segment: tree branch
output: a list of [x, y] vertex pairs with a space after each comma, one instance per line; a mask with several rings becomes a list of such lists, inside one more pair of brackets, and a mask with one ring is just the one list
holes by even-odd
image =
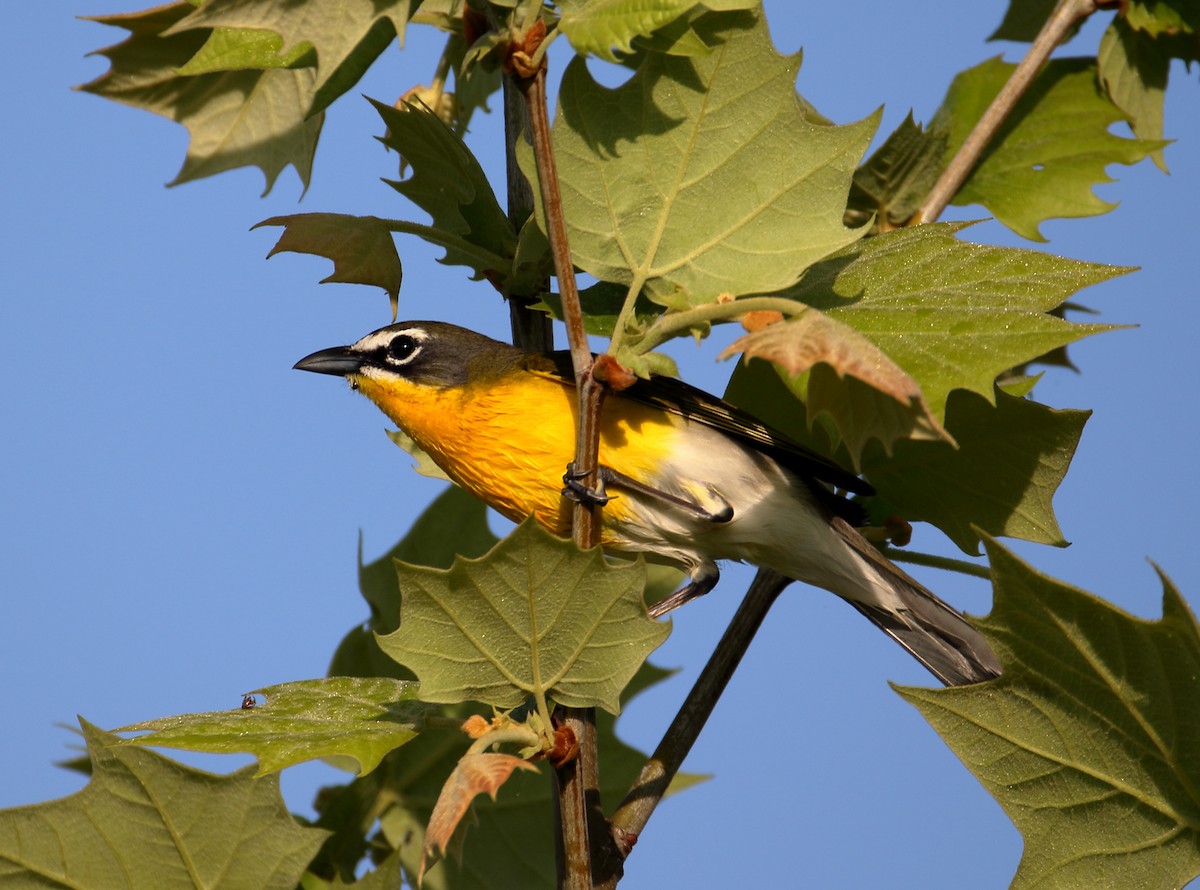
[[[593, 359], [588, 345], [571, 259], [553, 151], [546, 88], [546, 66], [543, 58], [532, 75], [519, 81], [527, 101], [538, 177], [578, 393], [579, 402], [575, 465], [583, 473], [582, 484], [595, 489], [597, 485], [599, 422], [603, 387], [591, 374]], [[578, 746], [578, 756], [555, 768], [558, 782], [557, 813], [561, 831], [558, 839], [559, 887], [571, 890], [591, 890], [596, 879], [592, 863], [604, 862], [619, 876], [620, 857], [614, 854], [612, 836], [602, 810], [599, 795], [598, 758], [594, 709], [562, 709], [561, 722], [574, 732]], [[573, 512], [573, 537], [581, 548], [597, 547], [600, 537], [599, 507], [594, 504], [576, 502]]]
[[1095, 12], [1101, 4], [1101, 0], [1060, 0], [1017, 68], [979, 120], [930, 191], [923, 203], [907, 224], [914, 225], [936, 221], [970, 174], [1000, 126], [1040, 71], [1052, 52], [1064, 39], [1076, 23]]
[[791, 580], [769, 569], [760, 569], [728, 627], [655, 751], [642, 770], [636, 782], [613, 816], [612, 829], [618, 848], [627, 853], [642, 831], [694, 744], [721, 695], [775, 600]]

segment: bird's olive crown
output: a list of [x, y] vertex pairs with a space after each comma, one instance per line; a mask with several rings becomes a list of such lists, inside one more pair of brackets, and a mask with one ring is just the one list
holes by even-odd
[[422, 384], [445, 387], [460, 386], [487, 378], [510, 368], [525, 355], [517, 348], [469, 330], [440, 322], [426, 321], [408, 321], [382, 328], [367, 335], [351, 346], [349, 350], [361, 357], [363, 368]]

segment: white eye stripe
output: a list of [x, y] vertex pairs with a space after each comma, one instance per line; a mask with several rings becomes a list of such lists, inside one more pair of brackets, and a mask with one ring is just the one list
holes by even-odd
[[400, 329], [390, 328], [380, 329], [365, 336], [351, 346], [354, 351], [365, 352], [370, 352], [386, 346], [399, 335], [406, 335], [414, 340], [423, 342], [429, 339], [430, 335], [425, 329], [418, 327], [409, 327]]

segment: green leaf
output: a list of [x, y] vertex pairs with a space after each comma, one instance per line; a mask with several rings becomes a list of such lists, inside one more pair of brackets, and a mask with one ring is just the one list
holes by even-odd
[[[1124, 16], [1131, 27], [1157, 37], [1177, 35], [1196, 35], [1200, 30], [1200, 5], [1193, 0], [1130, 0], [1122, 9]], [[1200, 49], [1200, 45], [1192, 41], [1192, 49]], [[1188, 58], [1184, 54], [1179, 58]]]
[[57, 801], [0, 811], [0, 883], [7, 887], [151, 887], [161, 890], [220, 886], [292, 890], [327, 832], [298, 825], [289, 814], [281, 796], [277, 776], [254, 778], [247, 769], [224, 777], [190, 768], [149, 751], [117, 745], [120, 740], [81, 720], [92, 766], [92, 778], [82, 791]]
[[904, 121], [854, 174], [845, 219], [846, 225], [859, 226], [875, 221], [872, 232], [885, 231], [901, 226], [913, 215], [941, 173], [944, 166], [946, 135], [943, 127], [926, 130], [913, 121], [911, 111]]
[[312, 67], [316, 64], [312, 44], [304, 43], [299, 44], [286, 54], [282, 54], [282, 38], [276, 33], [269, 31], [217, 28], [212, 31], [202, 47], [177, 73], [184, 75], [193, 75], [232, 70]]
[[411, 166], [413, 175], [402, 181], [387, 181], [398, 191], [431, 216], [434, 230], [446, 233], [486, 252], [488, 265], [482, 264], [478, 253], [448, 245], [445, 240], [425, 239], [448, 248], [443, 263], [469, 266], [481, 278], [485, 273], [501, 285], [512, 275], [512, 261], [516, 248], [516, 232], [499, 203], [479, 163], [464, 142], [436, 115], [419, 105], [404, 105], [400, 110], [372, 100], [388, 128], [384, 144], [398, 152], [406, 164]]
[[1200, 715], [1200, 637], [1195, 620], [1177, 590], [1163, 577], [1163, 617], [1157, 621], [1140, 620], [1095, 597], [1041, 574], [992, 541], [987, 542], [995, 593], [994, 611], [979, 623], [1006, 667], [1002, 678], [980, 686], [938, 690], [899, 688], [900, 695], [916, 706], [1007, 812], [1024, 836], [1025, 848], [1012, 887], [1017, 888], [1181, 887], [1200, 874]]
[[267, 257], [286, 251], [311, 254], [328, 258], [334, 262], [334, 272], [320, 282], [354, 283], [379, 286], [389, 294], [395, 316], [403, 273], [400, 258], [387, 222], [375, 217], [362, 217], [331, 213], [308, 213], [272, 217], [256, 224], [254, 228], [265, 226], [285, 226], [284, 231]]
[[450, 486], [417, 519], [407, 534], [380, 558], [368, 564], [363, 564], [360, 539], [358, 579], [361, 594], [370, 607], [369, 627], [356, 627], [347, 634], [335, 653], [329, 671], [330, 675], [369, 676], [387, 676], [409, 680], [413, 675], [380, 650], [374, 634], [391, 634], [399, 625], [401, 600], [396, 577], [395, 561], [417, 562], [433, 567], [448, 568], [459, 554], [467, 558], [481, 556], [499, 541], [488, 527], [486, 506], [457, 486]]
[[646, 36], [682, 16], [698, 4], [695, 0], [570, 0], [560, 3], [561, 15], [559, 26], [579, 54], [593, 54], [610, 61], [616, 61], [618, 52], [627, 53], [632, 50], [634, 39]]
[[285, 167], [292, 164], [307, 187], [323, 115], [306, 117], [315, 79], [310, 69], [224, 72], [182, 77], [177, 71], [202, 47], [210, 32], [194, 29], [180, 34], [165, 33], [194, 8], [183, 1], [137, 13], [92, 18], [99, 23], [125, 28], [132, 35], [123, 42], [97, 52], [110, 60], [111, 69], [79, 89], [164, 116], [187, 127], [191, 139], [184, 164], [171, 184], [178, 184], [244, 166], [259, 166], [266, 178], [265, 195]]
[[[1171, 57], [1164, 51], [1164, 44], [1143, 32], [1131, 28], [1123, 17], [1116, 17], [1103, 35], [1097, 57], [1100, 80], [1109, 98], [1125, 115], [1133, 132], [1140, 138], [1162, 142], [1164, 134], [1163, 108]], [[1166, 173], [1166, 167], [1161, 148], [1151, 154], [1156, 165]]]
[[901, 509], [906, 519], [931, 521], [967, 553], [978, 553], [979, 531], [1059, 546], [1066, 544], [1053, 512], [1052, 498], [1065, 475], [1090, 412], [1054, 409], [997, 391], [994, 406], [978, 396], [959, 390], [950, 396], [946, 425], [959, 447], [937, 442], [898, 441], [891, 457], [869, 453], [864, 457], [863, 470], [883, 499]]
[[662, 305], [679, 307], [713, 301], [719, 296], [776, 290], [793, 283], [808, 264], [859, 238], [862, 232], [845, 228], [842, 218], [852, 173], [870, 139], [877, 118], [844, 127], [821, 126], [809, 120], [794, 87], [800, 58], [780, 56], [773, 48], [765, 24], [753, 14], [729, 14], [747, 25], [706, 56], [692, 58], [647, 53], [633, 78], [613, 91], [593, 81], [582, 58], [574, 60], [564, 73], [553, 137], [575, 264], [600, 280], [623, 284], [629, 293], [641, 292]]
[[334, 677], [268, 686], [247, 695], [265, 697], [265, 703], [225, 711], [187, 714], [144, 721], [119, 728], [115, 732], [149, 732], [145, 735], [124, 740], [125, 744], [219, 753], [251, 753], [259, 759], [259, 776], [305, 761], [326, 758], [354, 761], [359, 774], [373, 770], [386, 753], [412, 739], [421, 729], [424, 716], [430, 709], [418, 700], [417, 684], [385, 678]]
[[[1134, 164], [1165, 145], [1163, 141], [1122, 138], [1110, 132], [1111, 125], [1126, 118], [1098, 87], [1096, 64], [1094, 59], [1054, 59], [1048, 63], [998, 130], [992, 142], [953, 199], [954, 205], [982, 204], [1008, 227], [1029, 240], [1044, 241], [1038, 226], [1047, 219], [1083, 217], [1107, 212], [1115, 206], [1098, 198], [1091, 189], [1097, 184], [1114, 181], [1106, 172], [1108, 164]], [[1016, 67], [996, 57], [956, 76], [933, 123], [948, 130], [948, 156], [957, 150]]]
[[1081, 262], [1034, 251], [979, 245], [958, 240], [955, 235], [965, 224], [933, 224], [899, 230], [863, 241], [815, 265], [787, 295], [814, 307], [863, 334], [917, 381], [935, 417], [942, 421], [950, 391], [963, 387], [991, 399], [995, 377], [1007, 370], [1088, 335], [1114, 328], [1108, 325], [1071, 323], [1050, 312], [1079, 289], [1131, 271], [1127, 268]]
[[556, 538], [528, 519], [481, 560], [457, 559], [449, 570], [441, 571], [397, 562], [403, 604], [399, 630], [378, 639], [383, 650], [418, 675], [423, 700], [434, 702], [478, 701], [502, 708], [515, 708], [532, 696], [547, 697], [569, 707], [600, 707], [616, 714], [621, 691], [649, 653], [669, 635], [669, 625], [649, 619], [642, 595], [646, 575], [640, 562], [616, 566], [607, 564], [598, 548], [582, 553], [573, 543]]
[[298, 3], [293, 0], [210, 0], [173, 28], [173, 33], [212, 28], [263, 30], [278, 34], [283, 47], [281, 55], [289, 56], [305, 43], [316, 49], [315, 91], [319, 99], [309, 113], [322, 110], [357, 82], [373, 61], [398, 37], [402, 39], [416, 3], [411, 0], [339, 0], [335, 3], [320, 2]]

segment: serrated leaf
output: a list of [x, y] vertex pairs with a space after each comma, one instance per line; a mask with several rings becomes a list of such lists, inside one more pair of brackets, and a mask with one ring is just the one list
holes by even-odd
[[123, 42], [97, 52], [110, 60], [111, 69], [79, 89], [164, 116], [187, 127], [191, 140], [183, 166], [171, 184], [178, 184], [243, 166], [259, 166], [266, 178], [265, 195], [285, 166], [293, 165], [306, 187], [310, 179], [314, 153], [324, 116], [306, 117], [314, 83], [313, 71], [284, 69], [235, 71], [181, 77], [177, 71], [203, 46], [209, 31], [193, 30], [176, 35], [165, 32], [194, 9], [185, 1], [136, 13], [92, 18], [99, 23], [125, 28], [132, 35]]
[[480, 278], [487, 272], [492, 280], [503, 284], [512, 273], [512, 261], [516, 248], [516, 232], [499, 203], [479, 163], [460, 137], [433, 113], [419, 105], [405, 105], [399, 109], [372, 101], [389, 129], [383, 143], [396, 151], [412, 169], [412, 176], [402, 181], [384, 180], [432, 217], [434, 229], [445, 232], [480, 250], [474, 251], [450, 245], [444, 240], [426, 239], [447, 248], [443, 263], [469, 266]]
[[499, 541], [488, 527], [486, 506], [457, 486], [450, 486], [415, 521], [407, 534], [380, 558], [368, 564], [363, 564], [360, 539], [358, 559], [358, 581], [361, 594], [369, 605], [371, 614], [368, 627], [354, 627], [342, 641], [334, 655], [329, 671], [329, 675], [368, 676], [387, 676], [410, 680], [414, 675], [380, 651], [374, 635], [390, 633], [399, 626], [400, 594], [396, 579], [395, 560], [417, 562], [434, 567], [448, 568], [457, 556], [479, 557]]
[[943, 421], [947, 396], [956, 388], [967, 389], [991, 399], [995, 377], [1007, 370], [1088, 335], [1114, 328], [1108, 325], [1071, 323], [1050, 312], [1079, 289], [1131, 271], [1126, 268], [1081, 262], [1033, 251], [960, 242], [955, 236], [964, 224], [933, 224], [899, 230], [862, 241], [816, 264], [787, 295], [822, 311], [866, 336], [917, 382], [936, 418]]
[[[1131, 28], [1123, 17], [1117, 16], [1102, 37], [1097, 57], [1100, 80], [1110, 99], [1125, 115], [1133, 132], [1140, 138], [1162, 142], [1164, 137], [1163, 108], [1171, 56], [1163, 52], [1163, 45], [1145, 33]], [[1163, 151], [1159, 149], [1151, 153], [1154, 163], [1166, 173]]]
[[265, 30], [279, 34], [283, 46], [281, 53], [288, 55], [305, 42], [315, 48], [317, 57], [314, 91], [320, 98], [308, 113], [322, 110], [357, 82], [373, 61], [397, 38], [403, 39], [407, 23], [416, 5], [412, 0], [339, 0], [335, 3], [297, 3], [293, 0], [210, 0], [175, 26], [172, 33], [183, 33], [188, 30], [218, 28]]
[[888, 231], [904, 224], [915, 212], [939, 176], [944, 166], [946, 135], [944, 127], [924, 129], [914, 121], [911, 112], [902, 123], [854, 174], [844, 222], [850, 226], [860, 226], [873, 222], [873, 232]]
[[900, 509], [907, 519], [932, 522], [967, 553], [978, 553], [979, 531], [1058, 546], [1066, 544], [1053, 512], [1052, 498], [1065, 475], [1090, 412], [1074, 410], [1058, 410], [998, 392], [993, 406], [979, 396], [959, 390], [950, 396], [945, 426], [958, 444], [957, 448], [941, 442], [898, 441], [891, 457], [868, 453], [863, 460], [864, 472], [884, 500]]
[[[741, 352], [746, 359], [759, 358], [776, 364], [786, 382], [807, 405], [809, 426], [822, 410], [830, 416], [857, 469], [867, 440], [875, 438], [888, 453], [897, 438], [950, 440], [940, 423], [934, 418], [916, 381], [866, 338], [843, 323], [811, 308], [785, 322], [772, 324], [739, 338], [721, 353], [719, 359]], [[867, 386], [854, 386], [848, 378], [854, 378]]]
[[478, 701], [502, 708], [515, 708], [532, 696], [547, 696], [568, 707], [599, 707], [617, 713], [621, 691], [649, 653], [669, 635], [669, 625], [650, 619], [641, 595], [646, 577], [641, 562], [617, 566], [607, 564], [598, 548], [581, 553], [573, 543], [556, 538], [528, 519], [480, 560], [457, 559], [451, 569], [443, 571], [397, 562], [402, 598], [400, 629], [379, 639], [381, 649], [418, 675], [423, 700], [434, 702]]
[[617, 61], [617, 53], [630, 53], [635, 39], [648, 36], [658, 29], [679, 18], [697, 5], [696, 0], [589, 0], [567, 0], [561, 3], [561, 15], [559, 26], [579, 54], [592, 54], [609, 61]]
[[246, 769], [224, 777], [193, 769], [149, 751], [120, 746], [117, 739], [80, 720], [92, 765], [92, 778], [82, 791], [57, 801], [0, 811], [0, 883], [7, 887], [151, 887], [161, 890], [220, 886], [292, 890], [327, 832], [298, 825], [288, 812], [280, 793], [277, 775], [256, 779]]
[[720, 296], [777, 290], [794, 282], [807, 265], [861, 236], [843, 225], [842, 218], [852, 173], [870, 138], [876, 118], [839, 128], [813, 124], [794, 88], [800, 59], [776, 53], [761, 17], [737, 14], [747, 25], [706, 56], [691, 58], [647, 53], [633, 78], [617, 89], [606, 89], [592, 79], [582, 58], [572, 61], [564, 75], [553, 133], [574, 262], [599, 280], [618, 283], [663, 305], [677, 307], [708, 302]]
[[[952, 201], [955, 205], [982, 204], [1010, 229], [1031, 240], [1044, 241], [1038, 226], [1049, 218], [1074, 218], [1104, 213], [1116, 206], [1098, 198], [1092, 190], [1095, 185], [1114, 181], [1105, 170], [1110, 164], [1134, 164], [1165, 145], [1163, 141], [1123, 138], [1110, 132], [1111, 125], [1126, 118], [1098, 87], [1095, 59], [1051, 59], [1008, 116]], [[956, 76], [934, 121], [948, 128], [948, 156], [957, 150], [1016, 67], [996, 57]]]
[[265, 226], [284, 226], [284, 232], [268, 254], [268, 258], [284, 251], [289, 251], [325, 257], [334, 261], [334, 272], [320, 281], [372, 285], [381, 287], [388, 293], [395, 317], [403, 272], [400, 259], [388, 223], [375, 217], [363, 217], [331, 213], [307, 213], [272, 217], [257, 224], [253, 228]]
[[1200, 5], [1193, 0], [1131, 0], [1121, 9], [1130, 26], [1156, 37], [1175, 35], [1194, 35], [1200, 31]]
[[250, 753], [259, 759], [259, 776], [302, 762], [324, 758], [354, 761], [358, 775], [373, 770], [385, 754], [414, 738], [430, 708], [418, 700], [417, 684], [386, 678], [331, 677], [269, 686], [248, 695], [265, 697], [265, 702], [225, 711], [188, 714], [138, 722], [113, 731], [118, 733], [145, 732], [149, 734], [122, 740], [123, 744], [220, 753]]
[[992, 614], [978, 622], [1004, 664], [1004, 676], [981, 686], [939, 690], [899, 688], [900, 695], [915, 705], [1000, 804], [1021, 831], [1026, 846], [1012, 888], [1030, 888], [1181, 887], [1200, 873], [1200, 711], [1200, 638], [1195, 619], [1176, 589], [1163, 577], [1163, 617], [1155, 622], [1136, 618], [1084, 592], [1040, 574], [992, 541], [987, 542], [996, 600]]

